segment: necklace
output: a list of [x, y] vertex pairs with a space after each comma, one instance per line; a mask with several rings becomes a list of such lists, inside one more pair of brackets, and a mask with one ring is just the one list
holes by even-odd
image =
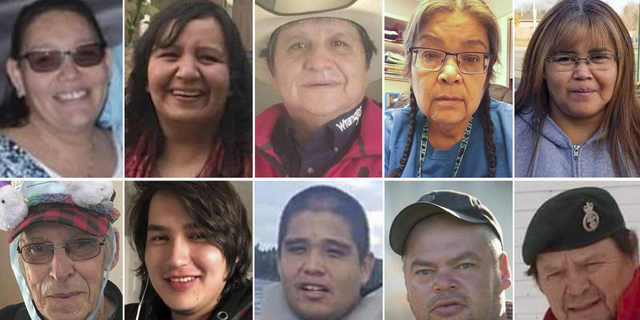
[[[467, 126], [460, 144], [454, 168], [452, 177], [456, 177], [459, 168], [465, 153], [471, 130], [472, 129], [473, 117], [472, 117]], [[425, 123], [423, 129], [421, 141], [420, 160], [420, 164], [418, 172], [418, 177], [421, 177], [422, 172], [422, 168], [425, 160], [428, 143], [428, 134], [429, 130], [428, 119], [425, 119]]]

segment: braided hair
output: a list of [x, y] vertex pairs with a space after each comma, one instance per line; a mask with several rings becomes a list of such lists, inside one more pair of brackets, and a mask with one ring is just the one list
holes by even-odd
[[[491, 100], [487, 86], [484, 95], [476, 112], [479, 116], [480, 121], [484, 132], [484, 138], [485, 152], [489, 165], [489, 171], [482, 177], [495, 177], [497, 164], [496, 147], [493, 140], [494, 128], [490, 113], [490, 108]], [[410, 88], [410, 127], [406, 145], [398, 168], [394, 169], [387, 177], [399, 177], [405, 168], [409, 157], [414, 136], [418, 107], [414, 93], [412, 88]]]

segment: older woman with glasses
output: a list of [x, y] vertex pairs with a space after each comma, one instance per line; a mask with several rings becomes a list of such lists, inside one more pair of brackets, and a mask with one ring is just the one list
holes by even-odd
[[424, 0], [411, 17], [405, 33], [404, 44], [407, 49], [406, 74], [411, 83], [410, 104], [404, 108], [387, 111], [385, 115], [385, 172], [390, 177], [509, 177], [513, 174], [511, 168], [512, 120], [513, 110], [511, 105], [491, 99], [488, 90], [489, 85], [494, 76], [493, 66], [497, 63], [500, 50], [500, 36], [498, 24], [494, 15], [482, 0]]
[[41, 0], [24, 7], [17, 18], [12, 35], [10, 54], [5, 65], [10, 81], [0, 108], [0, 177], [101, 177], [122, 176], [123, 167], [116, 137], [114, 133], [97, 125], [97, 120], [105, 104], [109, 75], [109, 55], [104, 37], [90, 8], [81, 0]]
[[547, 13], [533, 34], [525, 54], [523, 65], [522, 82], [516, 94], [516, 115], [515, 119], [516, 137], [515, 171], [518, 177], [592, 177], [637, 176], [640, 171], [640, 106], [634, 89], [634, 51], [628, 32], [620, 18], [610, 6], [600, 0], [566, 0], [558, 3]]

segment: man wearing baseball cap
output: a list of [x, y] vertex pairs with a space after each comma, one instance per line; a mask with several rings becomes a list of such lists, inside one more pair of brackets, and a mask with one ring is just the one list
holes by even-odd
[[545, 320], [596, 319], [601, 320], [633, 320], [640, 319], [640, 272], [638, 266], [638, 244], [637, 235], [626, 227], [623, 217], [616, 201], [609, 192], [601, 188], [583, 187], [562, 192], [548, 200], [537, 210], [527, 229], [522, 249], [524, 262], [529, 266], [527, 274], [535, 279], [538, 286], [547, 299], [550, 306], [544, 317]]
[[[282, 102], [265, 109], [256, 119], [256, 155], [255, 172], [258, 177], [382, 177], [382, 114], [380, 106], [365, 94], [370, 83], [381, 79], [381, 66], [376, 47], [380, 45], [382, 5], [380, 0], [359, 0], [332, 8], [325, 8], [328, 2], [315, 0], [303, 1], [296, 0], [268, 1], [258, 0], [256, 8], [256, 48], [261, 51], [256, 67], [256, 77], [264, 83], [270, 83]], [[257, 95], [257, 100], [265, 98]]]
[[507, 255], [503, 250], [502, 229], [490, 210], [476, 198], [470, 195], [456, 191], [440, 190], [425, 194], [416, 202], [405, 207], [396, 217], [391, 226], [389, 237], [391, 249], [402, 257], [406, 292], [406, 296], [416, 320], [437, 319], [472, 319], [485, 320], [512, 319], [512, 307], [510, 302], [505, 301], [505, 290], [511, 286], [510, 272]]
[[110, 181], [66, 181], [15, 181], [10, 184], [3, 183], [0, 189], [0, 228], [11, 232], [9, 237], [11, 265], [25, 302], [0, 309], [0, 319], [23, 320], [90, 320], [94, 319], [103, 320], [122, 319], [122, 295], [117, 286], [108, 280], [109, 273], [119, 261], [119, 234], [111, 224], [121, 215], [112, 202], [115, 195]]

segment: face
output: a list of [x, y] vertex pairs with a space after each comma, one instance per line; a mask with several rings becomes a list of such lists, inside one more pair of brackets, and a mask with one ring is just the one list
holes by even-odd
[[[47, 264], [31, 264], [22, 262], [25, 279], [32, 297], [39, 311], [46, 317], [50, 319], [59, 319], [74, 320], [86, 319], [94, 310], [98, 300], [104, 271], [103, 264], [105, 246], [102, 246], [99, 255], [91, 259], [79, 261], [73, 261], [67, 255], [64, 248], [55, 249], [53, 259]], [[33, 226], [23, 232], [18, 245], [23, 246], [32, 244], [53, 243], [57, 245], [74, 240], [92, 238], [102, 241], [104, 237], [95, 237], [71, 227], [50, 223], [42, 223]], [[117, 254], [112, 265], [113, 267], [117, 261]]]
[[[470, 75], [461, 73], [457, 65], [455, 56], [449, 56], [445, 58], [445, 63], [439, 71], [424, 71], [411, 66], [411, 85], [414, 91], [419, 109], [427, 116], [430, 121], [440, 125], [466, 125], [478, 108], [483, 95], [487, 79], [487, 73]], [[489, 43], [486, 28], [470, 15], [461, 12], [449, 13], [437, 13], [421, 27], [414, 46], [432, 48], [454, 53], [461, 52], [478, 52], [489, 53]]]
[[500, 248], [499, 242], [487, 226], [470, 224], [444, 214], [440, 214], [424, 220], [417, 224], [411, 232], [405, 246], [405, 254], [403, 258], [403, 269], [408, 301], [417, 320], [451, 319], [468, 320], [499, 319], [503, 305], [501, 295], [510, 285], [510, 274], [506, 255], [497, 253], [491, 249], [488, 239], [493, 239], [494, 245]]
[[285, 107], [292, 118], [314, 119], [318, 122], [325, 123], [354, 108], [363, 100], [368, 82], [368, 67], [366, 63], [364, 47], [360, 35], [352, 23], [346, 20], [330, 19], [311, 19], [290, 24], [282, 29], [275, 44], [274, 67], [275, 71], [271, 76], [271, 84], [278, 93]]
[[[225, 37], [221, 26], [217, 20], [210, 18], [193, 20], [187, 24], [175, 42], [166, 48], [155, 47], [149, 59], [148, 72], [148, 90], [160, 121], [163, 126], [173, 123], [207, 124], [216, 123], [221, 118], [228, 98], [230, 94], [228, 55], [225, 43]], [[165, 32], [165, 37], [171, 29], [170, 25]]]
[[616, 246], [610, 237], [588, 246], [577, 249], [543, 253], [536, 258], [536, 267], [538, 271], [538, 285], [547, 298], [552, 311], [558, 320], [606, 320], [611, 320], [615, 318], [616, 306], [618, 299], [631, 281], [634, 271], [637, 266], [636, 260], [623, 254]]
[[[583, 120], [602, 117], [605, 106], [611, 99], [615, 85], [617, 74], [617, 64], [609, 70], [601, 71], [591, 71], [584, 61], [580, 61], [578, 67], [572, 71], [553, 71], [549, 63], [545, 59], [544, 76], [550, 96], [551, 112], [550, 116], [557, 121], [558, 118]], [[588, 41], [580, 41], [577, 47], [564, 49], [559, 52], [577, 56], [583, 58], [595, 53], [606, 53], [613, 54], [617, 53], [610, 39], [604, 48]]]
[[344, 219], [330, 212], [313, 213], [309, 212], [303, 212], [294, 217], [289, 223], [287, 234], [283, 241], [278, 262], [278, 267], [287, 302], [299, 317], [306, 319], [339, 319], [350, 311], [360, 301], [360, 289], [367, 281], [371, 272], [374, 258], [372, 254], [368, 254], [362, 263], [359, 258], [357, 248], [347, 223]]
[[[34, 122], [64, 131], [73, 131], [93, 127], [105, 101], [107, 88], [109, 52], [97, 66], [85, 67], [78, 66], [69, 55], [63, 56], [63, 63], [58, 69], [48, 72], [34, 72], [26, 59], [17, 60], [9, 59], [7, 63], [7, 71], [14, 86], [19, 96], [24, 96], [30, 111], [29, 123]], [[97, 43], [99, 39], [89, 22], [81, 15], [67, 11], [50, 11], [36, 17], [26, 29], [24, 34], [23, 45], [20, 51], [21, 55], [36, 51], [63, 50], [71, 50], [83, 45]]]
[[153, 196], [150, 204], [145, 255], [145, 262], [151, 282], [163, 301], [167, 304], [174, 314], [189, 315], [207, 313], [211, 312], [219, 300], [222, 291], [226, 282], [226, 261], [220, 249], [209, 242], [205, 233], [201, 230], [195, 227], [179, 197], [170, 192], [160, 190]]

